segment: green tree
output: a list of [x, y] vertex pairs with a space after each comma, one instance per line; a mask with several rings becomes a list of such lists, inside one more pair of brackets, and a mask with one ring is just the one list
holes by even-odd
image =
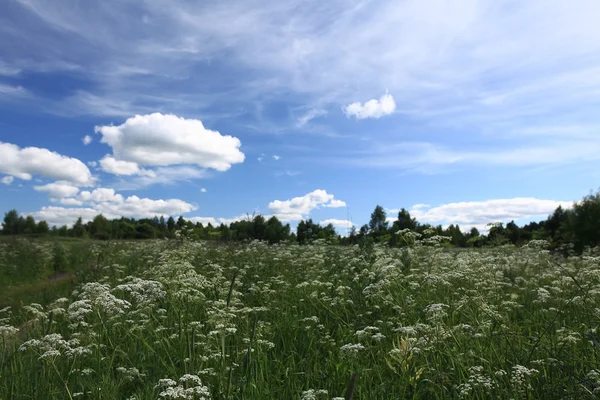
[[398, 214], [397, 220], [393, 222], [393, 227], [395, 231], [406, 229], [410, 229], [412, 231], [416, 231], [418, 226], [417, 220], [410, 215], [409, 211], [402, 207]]
[[47, 222], [42, 220], [37, 225], [36, 229], [36, 233], [41, 234], [45, 234], [49, 232], [49, 226]]
[[92, 221], [90, 232], [93, 238], [101, 240], [106, 240], [110, 239], [111, 235], [111, 224], [102, 214], [98, 214]]
[[167, 228], [170, 233], [173, 233], [175, 228], [175, 221], [172, 216], [170, 216], [167, 221]]
[[516, 224], [513, 220], [506, 224], [505, 230], [505, 234], [509, 242], [515, 245], [517, 245], [521, 244], [521, 230]]
[[584, 197], [581, 201], [574, 204], [571, 212], [567, 219], [562, 225], [562, 230], [564, 233], [564, 241], [570, 240], [574, 243], [576, 251], [581, 251], [588, 246], [596, 246], [600, 245], [600, 192]]
[[447, 229], [446, 231], [446, 235], [450, 237], [452, 245], [456, 247], [466, 247], [467, 241], [467, 240], [460, 229], [459, 225], [455, 225], [451, 224]]
[[388, 223], [386, 219], [387, 217], [386, 213], [383, 207], [377, 205], [373, 212], [372, 211], [371, 216], [369, 224], [370, 233], [375, 236], [379, 236], [384, 235], [388, 228]]
[[2, 233], [6, 235], [14, 235], [18, 233], [18, 229], [19, 215], [17, 211], [13, 209], [13, 210], [8, 211], [5, 215], [3, 222], [3, 226]]
[[183, 229], [185, 226], [185, 221], [183, 217], [181, 216], [179, 216], [179, 217], [176, 224], [177, 229]]
[[35, 220], [33, 216], [29, 215], [30, 216], [27, 216], [25, 220], [23, 233], [29, 234], [36, 233], [36, 228], [37, 226]]
[[283, 241], [287, 239], [290, 232], [290, 228], [288, 224], [284, 226], [278, 218], [273, 215], [266, 223], [265, 235], [266, 235], [265, 239], [269, 241], [269, 243], [278, 243]]
[[83, 217], [79, 217], [73, 226], [73, 235], [76, 237], [81, 238], [85, 236], [86, 234], [86, 229], [83, 223], [82, 218]]
[[488, 226], [490, 227], [487, 235], [489, 243], [494, 246], [498, 246], [506, 244], [508, 240], [505, 234], [505, 230], [504, 226], [502, 222], [495, 223], [489, 223]]

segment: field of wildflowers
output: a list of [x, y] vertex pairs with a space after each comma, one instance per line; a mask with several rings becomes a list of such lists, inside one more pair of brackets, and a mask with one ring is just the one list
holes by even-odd
[[[498, 398], [515, 399], [596, 398], [600, 392], [600, 258], [593, 253], [566, 258], [547, 252], [543, 241], [534, 241], [522, 249], [448, 250], [431, 240], [396, 249], [374, 245], [343, 247], [318, 242], [310, 245], [268, 245], [259, 242], [220, 247], [182, 240], [95, 244], [58, 254], [52, 245], [30, 243], [40, 254], [40, 271], [51, 269], [58, 256], [69, 262], [77, 281], [63, 297], [44, 298], [38, 303], [20, 304], [15, 301], [0, 310], [0, 399], [313, 399]], [[19, 276], [14, 247], [4, 245], [0, 247], [0, 267], [5, 271], [3, 277]]]

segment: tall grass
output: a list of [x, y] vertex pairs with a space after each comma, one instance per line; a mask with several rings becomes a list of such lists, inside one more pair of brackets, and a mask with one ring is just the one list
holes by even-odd
[[78, 277], [77, 287], [70, 295], [45, 304], [30, 304], [18, 309], [0, 311], [0, 399], [24, 398], [145, 399], [157, 398], [220, 399], [273, 399], [512, 398], [516, 399], [593, 398], [600, 390], [600, 335], [596, 330], [600, 321], [600, 258], [591, 256], [558, 258], [534, 246], [518, 250], [449, 252], [435, 246], [417, 246], [401, 249], [374, 247], [344, 248], [322, 244], [268, 246], [262, 243], [216, 248], [183, 240], [93, 246], [94, 257]]

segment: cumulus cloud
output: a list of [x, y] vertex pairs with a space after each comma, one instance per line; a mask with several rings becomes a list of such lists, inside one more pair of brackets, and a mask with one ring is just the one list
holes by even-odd
[[63, 199], [59, 199], [59, 202], [64, 205], [71, 206], [81, 206], [84, 204], [83, 201], [81, 201], [75, 198], [61, 198]]
[[14, 181], [14, 177], [10, 176], [4, 176], [0, 181], [4, 184], [9, 185]]
[[231, 168], [232, 164], [242, 163], [245, 158], [244, 154], [239, 150], [241, 143], [239, 139], [228, 135], [222, 135], [218, 132], [206, 129], [200, 120], [181, 118], [171, 114], [154, 113], [147, 115], [138, 115], [128, 119], [122, 124], [118, 126], [96, 126], [95, 131], [102, 135], [101, 142], [107, 144], [112, 147], [114, 159], [122, 161], [132, 162], [143, 166], [164, 166], [186, 164], [190, 164], [219, 171], [226, 171]]
[[480, 227], [493, 222], [507, 222], [512, 220], [527, 219], [539, 217], [545, 217], [552, 213], [557, 207], [570, 208], [574, 202], [545, 200], [534, 198], [514, 198], [510, 199], [498, 199], [492, 200], [450, 203], [434, 207], [421, 204], [412, 207], [409, 211], [419, 222], [426, 223], [447, 225], [452, 224], [458, 224], [463, 228], [474, 226]]
[[101, 169], [105, 172], [117, 175], [131, 176], [132, 175], [143, 175], [151, 177], [155, 177], [157, 175], [152, 171], [146, 170], [139, 167], [137, 163], [129, 161], [118, 160], [108, 155], [107, 155], [99, 161]]
[[79, 193], [79, 188], [70, 184], [67, 182], [55, 182], [40, 186], [35, 186], [34, 190], [42, 192], [47, 192], [51, 198], [60, 199], [69, 197], [73, 197]]
[[49, 206], [41, 208], [41, 210], [30, 214], [37, 220], [45, 220], [51, 226], [61, 226], [65, 225], [70, 226], [74, 224], [79, 217], [81, 217], [84, 223], [92, 220], [99, 212], [91, 208], [69, 208], [54, 206]]
[[78, 200], [85, 202], [101, 203], [108, 202], [122, 203], [124, 197], [120, 194], [117, 194], [114, 189], [110, 188], [98, 188], [91, 191], [84, 191], [79, 194]]
[[341, 200], [333, 199], [331, 201], [325, 204], [323, 204], [324, 207], [333, 208], [347, 207], [346, 206], [346, 202]]
[[277, 159], [278, 161], [281, 157], [277, 155], [273, 155], [273, 159], [277, 161]]
[[289, 200], [282, 201], [278, 200], [269, 203], [268, 208], [276, 217], [282, 221], [289, 221], [300, 220], [304, 218], [314, 209], [320, 206], [327, 207], [340, 207], [340, 203], [346, 204], [342, 201], [335, 199], [333, 194], [329, 194], [324, 190], [318, 189], [301, 197], [296, 197]]
[[349, 229], [350, 228], [354, 225], [351, 221], [347, 220], [333, 219], [327, 219], [319, 222], [320, 225], [326, 226], [326, 225], [330, 224], [337, 228]]
[[87, 166], [77, 159], [62, 155], [43, 148], [32, 147], [20, 148], [13, 144], [0, 142], [0, 172], [4, 173], [23, 180], [31, 180], [33, 175], [37, 175], [58, 180], [65, 181], [78, 185], [89, 185], [93, 184], [93, 178]]
[[123, 216], [133, 218], [140, 218], [158, 216], [170, 216], [183, 214], [197, 209], [197, 207], [180, 199], [154, 200], [146, 198], [140, 198], [134, 195], [127, 198], [120, 202], [107, 202], [99, 203], [95, 208], [106, 215]]
[[83, 144], [87, 146], [88, 145], [93, 141], [93, 138], [89, 135], [87, 135], [82, 138], [82, 140]]
[[93, 219], [96, 215], [101, 214], [111, 219], [120, 217], [137, 218], [148, 218], [161, 215], [165, 217], [184, 214], [196, 210], [196, 206], [179, 199], [156, 200], [147, 198], [141, 198], [135, 195], [126, 198], [111, 188], [98, 188], [91, 191], [83, 191], [75, 197], [63, 198], [59, 200], [63, 205], [82, 206], [86, 207], [71, 208], [51, 206], [43, 208], [39, 211], [31, 214], [37, 219], [42, 219], [53, 225], [72, 225], [80, 215], [85, 221]]
[[358, 119], [374, 118], [377, 119], [383, 116], [392, 114], [396, 108], [396, 104], [391, 94], [386, 93], [379, 100], [375, 99], [372, 99], [363, 104], [356, 102], [345, 107], [344, 111], [347, 117], [354, 117]]
[[199, 190], [203, 193], [206, 193], [207, 191], [207, 189], [206, 188], [202, 188]]

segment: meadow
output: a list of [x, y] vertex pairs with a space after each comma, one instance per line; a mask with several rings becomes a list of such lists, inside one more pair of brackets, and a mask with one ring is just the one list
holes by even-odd
[[311, 245], [250, 243], [219, 246], [180, 238], [176, 240], [114, 242], [62, 241], [17, 238], [0, 242], [0, 399], [337, 399], [547, 399], [596, 398], [600, 393], [600, 258], [596, 252], [566, 257], [548, 252], [544, 241], [533, 241], [521, 248], [445, 249], [436, 238], [420, 241], [407, 240], [407, 247], [393, 248], [370, 244], [343, 247], [317, 241]]

